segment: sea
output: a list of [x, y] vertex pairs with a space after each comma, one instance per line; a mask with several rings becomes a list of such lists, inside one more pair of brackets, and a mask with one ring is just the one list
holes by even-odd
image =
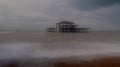
[[61, 33], [43, 32], [13, 32], [9, 31], [11, 32], [0, 32], [0, 67], [2, 67], [6, 64], [13, 63], [19, 63], [19, 67], [53, 67], [54, 62], [59, 59], [66, 60], [89, 60], [95, 58], [111, 56], [120, 56], [120, 31], [93, 31], [86, 33]]

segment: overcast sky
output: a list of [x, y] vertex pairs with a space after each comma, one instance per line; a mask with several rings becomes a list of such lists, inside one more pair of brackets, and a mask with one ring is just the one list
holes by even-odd
[[32, 30], [44, 30], [48, 27], [54, 27], [57, 22], [64, 20], [72, 21], [81, 26], [79, 27], [89, 27], [93, 29], [94, 30], [120, 30], [120, 0], [0, 0], [0, 30]]

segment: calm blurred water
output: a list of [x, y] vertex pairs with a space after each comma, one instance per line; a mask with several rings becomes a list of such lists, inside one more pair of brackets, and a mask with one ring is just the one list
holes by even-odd
[[98, 32], [80, 33], [49, 33], [31, 32], [2, 32], [4, 33], [0, 33], [0, 59], [8, 59], [28, 58], [44, 58], [42, 57], [51, 58], [56, 58], [65, 57], [76, 56], [89, 58], [97, 56], [110, 56], [115, 55], [119, 56], [120, 54], [120, 32]]
[[0, 56], [5, 57], [13, 57], [27, 56], [38, 57], [42, 56], [53, 57], [61, 56], [78, 55], [85, 55], [100, 54], [116, 52], [120, 52], [119, 48], [120, 48], [119, 41], [120, 43], [120, 32], [98, 32], [80, 33], [48, 33], [30, 32], [13, 32], [9, 33], [3, 32], [5, 33], [0, 33]]

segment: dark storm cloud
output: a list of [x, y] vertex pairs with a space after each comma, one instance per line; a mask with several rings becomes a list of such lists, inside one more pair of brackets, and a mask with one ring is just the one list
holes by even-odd
[[71, 3], [73, 6], [79, 8], [77, 9], [86, 10], [91, 10], [100, 8], [104, 7], [108, 7], [113, 5], [116, 4], [120, 4], [120, 0], [72, 0]]

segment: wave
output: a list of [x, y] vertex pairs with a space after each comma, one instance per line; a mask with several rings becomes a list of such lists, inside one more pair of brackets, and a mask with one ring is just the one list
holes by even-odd
[[95, 58], [93, 59], [85, 60], [85, 59], [83, 60], [82, 56], [81, 59], [79, 55], [79, 57], [75, 57], [75, 56], [73, 57], [68, 57], [54, 58], [44, 58], [46, 57], [42, 58], [26, 58], [12, 59], [0, 59], [0, 67], [92, 67], [90, 66], [95, 67], [120, 67], [120, 56], [113, 56], [109, 57], [111, 56], [107, 57], [109, 56], [100, 57], [96, 59]]

